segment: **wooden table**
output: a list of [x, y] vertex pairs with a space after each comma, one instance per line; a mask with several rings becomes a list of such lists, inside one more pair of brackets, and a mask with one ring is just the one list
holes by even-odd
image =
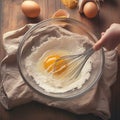
[[[23, 14], [21, 10], [20, 6], [23, 1], [24, 0], [1, 0], [0, 3], [0, 26], [1, 34], [5, 33], [5, 32], [19, 28], [23, 26], [28, 23], [36, 23], [45, 19], [50, 18], [55, 11], [61, 8], [65, 9], [70, 13], [70, 17], [82, 22], [86, 24], [93, 33], [99, 38], [102, 31], [105, 31], [110, 25], [111, 24], [115, 22], [120, 23], [120, 1], [118, 0], [105, 0], [105, 2], [102, 6], [98, 17], [92, 20], [90, 20], [79, 14], [78, 9], [79, 8], [73, 9], [69, 9], [64, 6], [61, 2], [60, 0], [34, 0], [41, 5], [41, 10], [40, 17], [35, 19], [26, 18]], [[36, 102], [32, 102], [18, 107], [10, 111], [6, 111], [0, 103], [0, 120], [51, 120], [56, 120], [54, 119], [61, 120], [99, 120], [99, 118], [92, 115], [76, 115], [72, 113], [62, 110], [45, 106], [45, 105]], [[120, 94], [119, 96], [120, 88], [120, 63], [119, 61], [118, 68], [118, 72], [117, 79], [116, 83], [112, 86], [111, 91], [112, 91], [111, 110], [112, 115], [110, 120], [120, 120], [120, 113], [119, 115], [120, 107]], [[4, 51], [1, 44], [2, 40], [2, 36], [0, 34], [0, 61], [4, 56]], [[120, 50], [117, 51], [120, 53]], [[118, 59], [119, 59], [120, 62], [120, 56]]]

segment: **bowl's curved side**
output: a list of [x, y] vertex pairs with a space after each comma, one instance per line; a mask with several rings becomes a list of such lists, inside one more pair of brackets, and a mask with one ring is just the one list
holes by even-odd
[[[33, 79], [32, 76], [29, 76], [25, 68], [24, 59], [25, 61], [26, 56], [30, 54], [32, 47], [33, 49], [33, 43], [36, 47], [37, 46], [41, 44], [46, 41], [44, 41], [36, 42], [42, 33], [43, 35], [44, 33], [44, 28], [47, 26], [53, 25], [57, 25], [64, 28], [65, 29], [74, 33], [80, 34], [88, 36], [90, 40], [94, 43], [97, 41], [97, 38], [86, 28], [84, 24], [80, 23], [80, 22], [73, 19], [67, 18], [58, 18], [54, 19], [49, 19], [41, 22], [35, 25], [26, 33], [25, 34], [22, 41], [21, 42], [18, 49], [17, 59], [18, 65], [19, 70], [21, 75], [24, 80], [32, 89], [36, 91], [40, 94], [44, 95], [48, 97], [63, 99], [71, 98], [82, 95], [82, 94], [86, 92], [92, 88], [92, 86], [96, 83], [97, 83], [100, 78], [102, 74], [104, 63], [104, 53], [103, 49], [102, 49], [95, 54], [97, 54], [97, 58], [96, 56], [93, 57], [95, 62], [96, 61], [97, 61], [95, 65], [94, 64], [95, 69], [94, 67], [95, 70], [92, 77], [90, 79], [88, 83], [84, 85], [83, 86], [82, 88], [77, 90], [71, 91], [64, 93], [54, 94], [56, 93], [49, 93], [47, 92], [43, 89], [39, 87]], [[38, 37], [33, 37], [36, 36]], [[49, 34], [48, 32], [47, 34]], [[47, 41], [47, 38], [46, 39]]]

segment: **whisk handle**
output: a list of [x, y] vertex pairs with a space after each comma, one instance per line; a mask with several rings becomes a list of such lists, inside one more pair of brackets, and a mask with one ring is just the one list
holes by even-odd
[[92, 55], [95, 51], [92, 46], [91, 48], [84, 53], [85, 54]]

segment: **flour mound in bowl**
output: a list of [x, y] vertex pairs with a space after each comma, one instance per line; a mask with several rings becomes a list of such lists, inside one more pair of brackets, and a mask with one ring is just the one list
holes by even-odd
[[[53, 29], [60, 35], [56, 37], [50, 36], [46, 39], [49, 39], [47, 40], [38, 46], [37, 47], [35, 46], [32, 48], [31, 53], [30, 55], [26, 57], [25, 64], [26, 69], [29, 75], [35, 80], [36, 84], [37, 84], [47, 92], [54, 93], [63, 93], [71, 90], [80, 89], [90, 77], [90, 74], [92, 70], [92, 61], [93, 60], [89, 59], [88, 60], [84, 66], [78, 78], [76, 79], [70, 80], [70, 81], [66, 79], [60, 79], [61, 74], [57, 75], [59, 76], [57, 80], [57, 77], [54, 78], [50, 77], [49, 73], [46, 72], [45, 64], [46, 66], [52, 63], [48, 61], [46, 62], [45, 63], [45, 59], [50, 56], [53, 56], [51, 57], [52, 59], [55, 58], [57, 56], [62, 56], [67, 55], [78, 54], [83, 52], [88, 48], [85, 46], [89, 46], [90, 45], [90, 41], [88, 37], [74, 33], [68, 31], [61, 27], [57, 27], [57, 29]], [[52, 29], [50, 34], [55, 33]], [[57, 26], [53, 26], [53, 28], [55, 27]], [[49, 28], [46, 29], [49, 30]], [[63, 70], [62, 72], [64, 72]], [[64, 77], [63, 75], [62, 77]], [[48, 62], [50, 63], [47, 63]]]

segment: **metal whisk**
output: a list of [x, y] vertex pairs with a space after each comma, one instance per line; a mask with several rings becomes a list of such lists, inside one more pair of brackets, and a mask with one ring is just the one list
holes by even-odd
[[[70, 80], [77, 79], [80, 74], [82, 69], [87, 61], [91, 55], [95, 52], [93, 48], [91, 48], [89, 49], [84, 52], [80, 54], [73, 55], [69, 55], [63, 56], [56, 60], [55, 64], [54, 65], [54, 71], [51, 73], [55, 73], [63, 69], [64, 68], [67, 62], [68, 70], [63, 72], [63, 74], [61, 74], [60, 79], [65, 78], [66, 80], [66, 78]], [[57, 65], [61, 62], [61, 66], [60, 64], [61, 68], [60, 66], [58, 70]], [[65, 61], [66, 63], [62, 62], [61, 61]]]

